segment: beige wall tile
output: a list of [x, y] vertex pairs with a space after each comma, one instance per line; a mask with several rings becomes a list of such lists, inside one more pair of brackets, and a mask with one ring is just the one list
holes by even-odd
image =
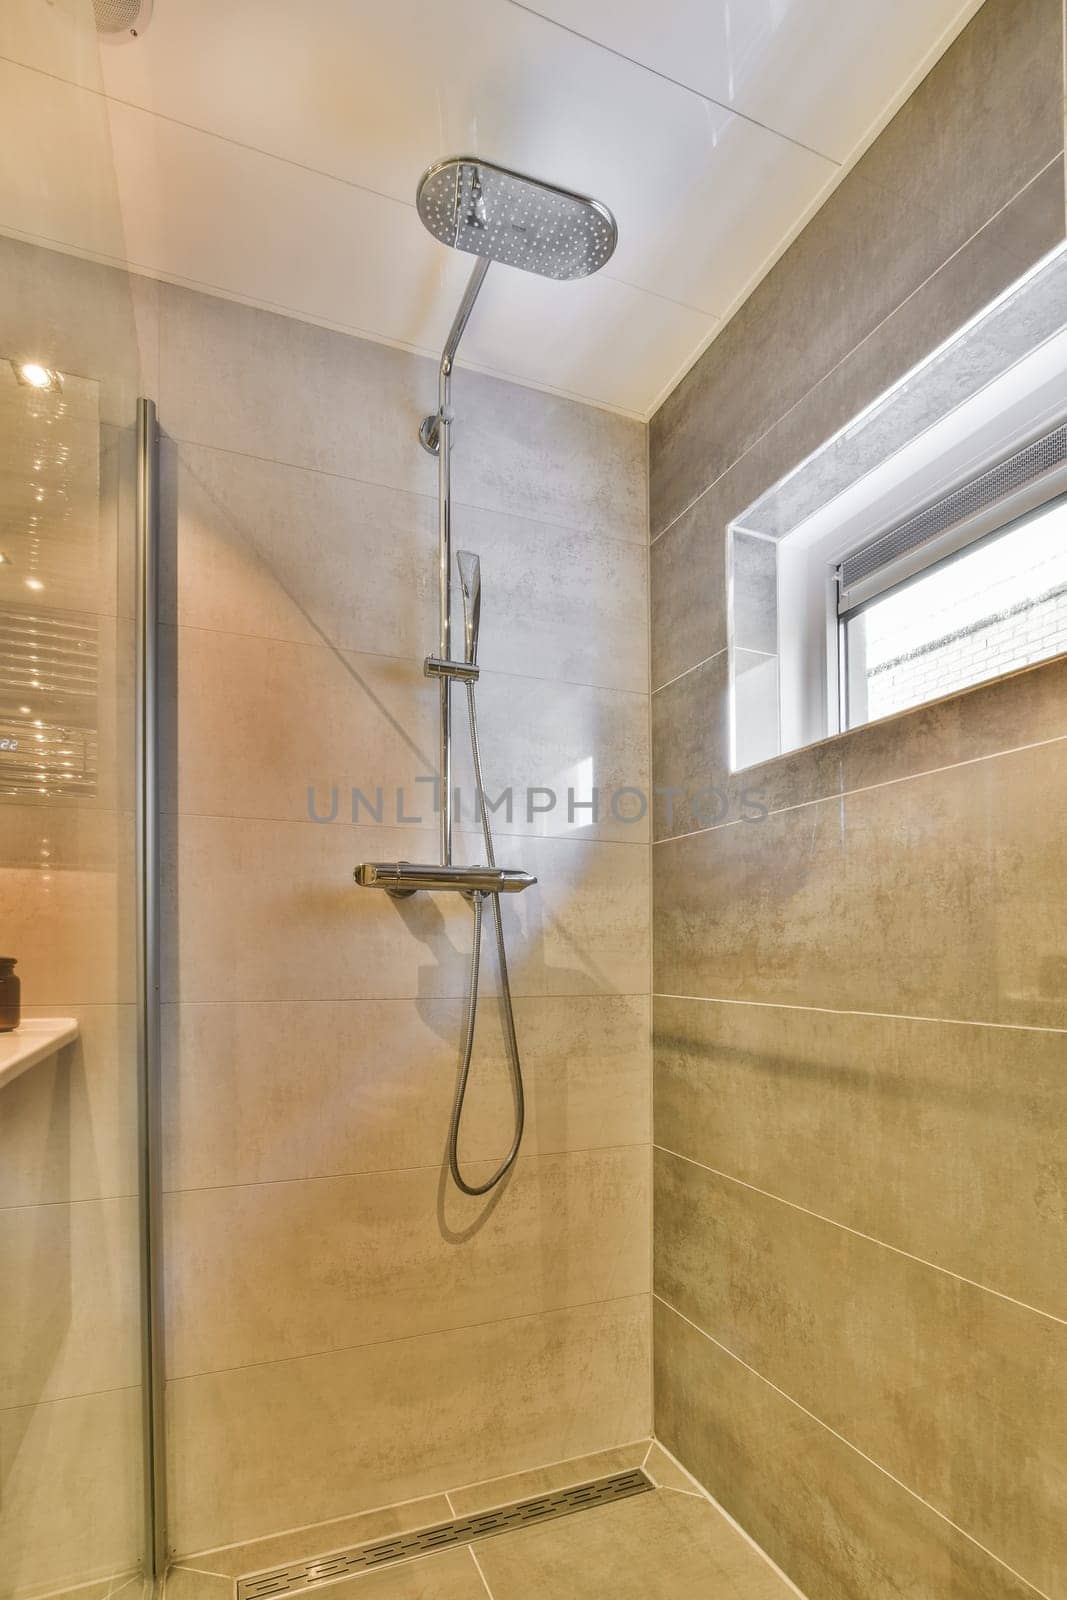
[[[304, 642], [323, 638], [342, 649], [423, 658], [437, 640], [436, 501], [430, 497], [214, 449], [170, 442], [164, 446], [163, 482], [164, 565], [162, 615], [183, 624]], [[484, 598], [479, 656], [486, 668], [643, 692], [647, 689], [646, 558], [642, 546], [497, 511], [455, 505], [454, 542], [481, 555]]]
[[139, 1389], [125, 1389], [0, 1411], [0, 1477], [4, 1491], [0, 1517], [0, 1548], [4, 1553], [0, 1582], [2, 1600], [13, 1600], [28, 1592], [46, 1592], [102, 1575], [131, 1570], [140, 1558], [141, 1491], [140, 1466], [141, 1403]]
[[[163, 1031], [166, 1187], [183, 1188], [440, 1164], [452, 1101], [464, 1002], [458, 1000], [223, 1003], [164, 1007]], [[525, 1154], [648, 1142], [649, 1002], [641, 996], [524, 997], [516, 1002], [516, 1023], [526, 1087]], [[464, 1161], [504, 1156], [512, 1128], [513, 1100], [499, 1008], [492, 1001], [479, 1009], [475, 1056], [460, 1146]]]
[[360, 890], [352, 882], [352, 871], [360, 860], [437, 860], [437, 834], [429, 830], [186, 816], [163, 821], [163, 998], [190, 1000], [426, 996], [465, 992], [471, 916], [461, 897], [394, 902], [383, 893]]
[[653, 831], [656, 839], [672, 838], [727, 819], [737, 820], [741, 814], [744, 775], [729, 775], [730, 667], [728, 652], [724, 649], [651, 695], [652, 760], [654, 779]]
[[1067, 1041], [1061, 1034], [755, 1005], [658, 999], [655, 1008], [655, 1137], [659, 1144], [1053, 1314], [1067, 1318], [1067, 1286], [1059, 1269], [1067, 1197], [1060, 1136], [1067, 1114], [1063, 1062]]
[[651, 689], [656, 690], [727, 647], [725, 524], [717, 497], [710, 490], [691, 505], [666, 532], [652, 541], [650, 555], [651, 659]]
[[481, 1511], [517, 1502], [640, 1467], [648, 1451], [648, 1440], [640, 1440], [617, 1449], [579, 1457], [526, 1472], [449, 1491], [449, 1498], [456, 1516], [474, 1515]]
[[706, 1499], [656, 1492], [564, 1519], [487, 1540], [477, 1546], [478, 1559], [495, 1600], [597, 1600], [606, 1594], [629, 1600], [667, 1593], [690, 1596], [735, 1595], [750, 1600], [786, 1600], [793, 1592], [746, 1539]]
[[[573, 839], [606, 839], [643, 844], [649, 839], [650, 782], [647, 695], [484, 672], [477, 691], [477, 712], [485, 792], [496, 799], [509, 787], [515, 796], [510, 821], [504, 808], [495, 814], [496, 832], [514, 834], [534, 833]], [[468, 714], [463, 694], [456, 707], [456, 778], [463, 795], [464, 815], [469, 819], [478, 795], [469, 748]], [[595, 813], [584, 803], [593, 801], [596, 789]]]
[[[647, 1286], [648, 1151], [640, 1148], [522, 1158], [495, 1202], [461, 1195], [441, 1168], [172, 1193], [166, 1201], [167, 1373], [174, 1377], [328, 1351], [643, 1293]], [[492, 1175], [492, 1163], [466, 1168], [476, 1183]]]
[[187, 1558], [190, 1566], [234, 1578], [369, 1542], [387, 1539], [397, 1534], [450, 1521], [453, 1516], [447, 1496], [437, 1495], [292, 1531], [269, 1538], [192, 1555]]
[[[352, 885], [352, 870], [360, 860], [437, 860], [438, 836], [423, 829], [259, 821], [187, 816], [164, 825], [164, 999], [172, 1000], [463, 996], [467, 988], [471, 916], [460, 896], [399, 902]], [[648, 985], [647, 852], [642, 846], [528, 837], [497, 852], [501, 865], [523, 865], [540, 879], [538, 886], [508, 900], [503, 910], [515, 993], [642, 993]], [[480, 840], [457, 836], [456, 858], [481, 859]], [[424, 817], [432, 821], [428, 787]]]
[[431, 791], [415, 781], [432, 777], [436, 766], [436, 697], [419, 661], [338, 651], [326, 644], [300, 644], [198, 629], [167, 630], [161, 647], [170, 657], [176, 648], [177, 694], [166, 695], [161, 727], [161, 794], [164, 810], [220, 816], [309, 819], [309, 787], [324, 808], [333, 784], [344, 798], [344, 820], [352, 818], [351, 790], [359, 787], [374, 806], [381, 787], [395, 816], [397, 788], [404, 787], [410, 814]]
[[124, 813], [39, 806], [3, 805], [4, 838], [0, 851], [0, 890], [5, 908], [5, 940], [18, 960], [24, 1004], [41, 1007], [133, 1001], [133, 818]]
[[647, 1433], [648, 1302], [645, 1296], [358, 1349], [172, 1382], [169, 1389], [173, 1539], [179, 1551], [256, 1538], [286, 1523], [292, 1526], [437, 1492], [483, 1473], [501, 1476], [530, 1464], [604, 1449]]
[[453, 459], [455, 492], [459, 501], [494, 512], [507, 511], [602, 536], [647, 545], [646, 480], [646, 431], [641, 424], [608, 411], [480, 374], [464, 372], [456, 376], [453, 393], [457, 419]]
[[[179, 691], [163, 697], [161, 789], [164, 809], [203, 814], [307, 820], [309, 786], [324, 808], [333, 785], [347, 801], [354, 788], [395, 815], [397, 790], [403, 788], [409, 815], [425, 799], [436, 764], [438, 700], [419, 660], [341, 652], [325, 644], [300, 644], [183, 627], [165, 631], [161, 647]], [[477, 689], [485, 790], [493, 798], [512, 788], [514, 804], [494, 816], [497, 833], [534, 832], [641, 842], [647, 840], [648, 751], [647, 700], [644, 695], [485, 672]], [[461, 790], [461, 814], [473, 823], [477, 792], [470, 755], [465, 694], [456, 697], [454, 785]], [[580, 801], [590, 798], [593, 787], [599, 789], [598, 822], [590, 827], [588, 810], [576, 808], [570, 821], [569, 790]], [[534, 795], [532, 817], [529, 790], [551, 788], [556, 803], [546, 812], [549, 796]], [[627, 787], [641, 790], [640, 797], [617, 793]]]
[[1065, 1577], [1062, 1510], [1067, 1489], [1060, 1422], [1067, 1409], [1067, 1326], [664, 1152], [656, 1160], [656, 1293], [979, 1541], [1046, 1593], [1055, 1593]]
[[[78, 1006], [68, 1008], [79, 1024], [79, 1039], [4, 1087], [0, 1105], [0, 1139], [6, 1156], [0, 1167], [0, 1206], [20, 1206], [133, 1194], [136, 1190], [137, 1085], [136, 1080], [136, 1020], [133, 1006]], [[23, 1007], [24, 1016], [56, 1014], [52, 1008]]]
[[423, 414], [432, 409], [436, 385], [435, 363], [386, 345], [357, 339], [294, 319], [164, 283], [160, 288], [160, 420], [173, 438], [427, 494], [435, 490], [436, 465], [420, 446], [416, 430]]
[[26, 1406], [38, 1401], [131, 1386], [140, 1380], [139, 1307], [139, 1248], [137, 1202], [133, 1197], [0, 1209], [0, 1280], [6, 1287], [0, 1302], [0, 1406]]
[[[436, 363], [402, 351], [170, 285], [160, 286], [160, 390], [167, 432], [184, 443], [199, 443], [423, 494], [436, 492], [436, 466], [417, 441], [418, 422], [436, 405]], [[645, 543], [644, 431], [641, 425], [596, 408], [465, 371], [455, 382], [454, 405], [459, 423], [453, 459], [457, 499], [490, 510], [530, 516], [606, 537]]]
[[909, 1591], [917, 1600], [1032, 1600], [1033, 1589], [888, 1476], [658, 1301], [655, 1307], [656, 1406], [658, 1431], [666, 1444], [812, 1600], [842, 1600], [860, 1594], [867, 1600], [892, 1600]]
[[1060, 791], [1067, 775], [1067, 742], [1060, 742], [848, 795], [844, 799], [777, 813], [758, 823], [737, 823], [655, 847], [656, 990], [666, 994], [773, 1000], [839, 1008], [1055, 1026], [1065, 1023], [1062, 955], [1064, 856], [1067, 840], [1062, 814], [1036, 799]]

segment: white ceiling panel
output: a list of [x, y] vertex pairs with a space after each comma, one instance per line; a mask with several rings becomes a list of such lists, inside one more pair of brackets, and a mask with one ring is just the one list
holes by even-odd
[[[472, 153], [593, 195], [616, 212], [621, 242], [606, 270], [582, 284], [560, 285], [495, 268], [463, 346], [466, 362], [646, 416], [840, 175], [837, 162], [803, 146], [809, 142], [838, 156], [927, 57], [961, 0], [878, 0], [865, 8], [830, 0], [539, 0], [530, 7], [507, 0], [320, 0], [304, 8], [283, 0], [157, 0], [152, 19], [140, 40], [94, 47], [91, 0], [3, 0], [0, 54], [25, 65], [0, 116], [17, 148], [32, 125], [40, 137], [21, 162], [6, 144], [0, 226], [127, 260], [140, 269], [416, 348], [434, 351], [448, 327], [470, 264], [423, 233], [413, 207], [416, 183], [427, 165], [445, 154]], [[108, 137], [107, 103], [114, 156], [95, 151], [93, 185], [78, 182], [77, 129]]]
[[833, 177], [835, 166], [501, 0], [454, 0], [445, 8], [419, 0], [323, 0], [303, 13], [284, 0], [183, 0], [181, 7], [160, 5], [142, 43], [104, 54], [105, 85], [118, 98], [412, 204], [418, 179], [431, 161], [452, 153], [475, 153], [593, 195], [613, 208], [621, 240], [608, 274], [701, 311], [720, 315], [756, 274], [785, 232]]
[[653, 4], [648, 0], [529, 0], [524, 6], [720, 103], [729, 106], [838, 162], [846, 161], [882, 113], [940, 53], [982, 0], [755, 0], [669, 0], [669, 4]]

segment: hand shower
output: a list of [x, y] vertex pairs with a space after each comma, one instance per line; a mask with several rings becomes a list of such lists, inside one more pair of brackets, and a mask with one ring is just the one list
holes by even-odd
[[481, 591], [480, 568], [480, 558], [474, 553], [458, 550], [456, 558], [460, 581], [464, 616], [464, 660], [469, 665], [476, 664], [480, 616]]

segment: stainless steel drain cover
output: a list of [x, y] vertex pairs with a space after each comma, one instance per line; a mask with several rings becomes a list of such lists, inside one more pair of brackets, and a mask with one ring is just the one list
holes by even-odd
[[339, 1579], [451, 1546], [460, 1545], [621, 1500], [655, 1488], [640, 1468], [437, 1525], [405, 1533], [388, 1540], [373, 1542], [325, 1554], [238, 1580], [237, 1600], [261, 1600], [293, 1594]]

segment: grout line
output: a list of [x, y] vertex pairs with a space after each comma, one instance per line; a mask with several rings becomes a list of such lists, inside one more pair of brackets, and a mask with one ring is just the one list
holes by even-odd
[[676, 1160], [683, 1162], [796, 1211], [938, 1273], [1062, 1326], [1067, 1326], [1067, 1319], [1045, 1310], [909, 1251], [752, 1183], [661, 1145], [656, 1145], [656, 1149]]
[[731, 105], [717, 100], [711, 95], [660, 70], [557, 19], [520, 0], [509, 0], [514, 7], [582, 41], [586, 44], [630, 65], [639, 71], [646, 73], [719, 110], [730, 117], [753, 126], [793, 147], [803, 151], [837, 170], [843, 165], [838, 158], [830, 156], [799, 139]]
[[987, 1028], [1001, 1030], [1059, 1035], [1067, 1031], [1061, 1028], [1034, 1024], [995, 1022], [985, 1020], [902, 1013], [894, 1013], [845, 1008], [824, 1007], [776, 1001], [693, 995], [654, 991], [653, 999], [677, 1000], [712, 1005], [733, 1005], [767, 1009], [807, 1012], [835, 1016], [850, 1016], [938, 1025]]
[[753, 1537], [695, 1477], [661, 1441], [656, 1440], [658, 1447], [671, 1461], [694, 1485], [694, 1491], [676, 1491], [682, 1493], [690, 1493], [707, 1501], [776, 1574], [791, 1593], [803, 1600], [809, 1599], [794, 1581]]
[[452, 1516], [453, 1520], [457, 1517], [457, 1513], [449, 1491], [446, 1490], [442, 1492]]
[[[994, 222], [1064, 156], [1060, 150], [901, 300], [829, 369], [819, 375], [788, 409], [775, 419], [651, 538], [653, 544], [662, 537], [690, 510], [801, 406], [830, 378], [886, 326], [897, 313], [931, 284], [937, 276], [976, 241], [984, 230]], [[811, 459], [836, 440], [905, 383], [949, 342], [958, 338], [965, 329], [956, 329], [950, 336], [902, 374], [792, 467], [775, 477], [756, 497], [800, 471]], [[711, 346], [712, 340], [675, 381], [654, 408], [649, 420]], [[720, 319], [719, 335], [747, 300], [746, 294]], [[754, 291], [774, 267], [775, 263], [750, 287], [749, 294]], [[812, 220], [826, 198], [827, 194], [807, 220]], [[743, 516], [747, 507], [737, 513]]]
[[647, 1300], [647, 1291], [642, 1290], [620, 1295], [612, 1295], [593, 1300], [547, 1306], [471, 1323], [462, 1323], [370, 1340], [361, 1343], [318, 1349], [228, 1365], [221, 1368], [211, 1368], [168, 1375], [167, 1381], [172, 1386], [230, 1373], [243, 1373], [255, 1369], [276, 1368], [301, 1362], [322, 1360], [363, 1350], [413, 1343], [486, 1328], [499, 1328], [511, 1323], [544, 1321], [549, 1318], [559, 1318], [581, 1311], [620, 1306]]
[[[308, 475], [357, 485], [424, 503], [429, 511], [437, 505], [436, 494], [382, 480], [364, 477], [327, 468], [192, 439], [164, 430], [168, 441], [175, 446], [177, 455], [187, 471], [193, 473], [192, 464], [182, 456], [185, 450], [202, 451], [215, 456], [229, 456]], [[490, 517], [506, 517], [509, 521], [522, 522], [607, 545], [619, 545], [632, 550], [646, 550], [649, 542], [645, 534], [629, 538], [529, 514], [481, 504], [472, 500], [453, 499], [456, 511], [474, 511]]]
[[[87, 1391], [77, 1391], [73, 1393], [39, 1398], [32, 1401], [0, 1406], [0, 1416], [12, 1415], [16, 1412], [39, 1408], [45, 1406], [59, 1406], [112, 1395], [140, 1392], [142, 1386], [139, 1382], [131, 1384], [120, 1384], [109, 1387]], [[643, 1298], [643, 1295], [616, 1297], [621, 1300]]]
[[473, 1543], [468, 1543], [465, 1547], [468, 1551], [475, 1567], [482, 1582], [486, 1594], [490, 1600], [494, 1600], [493, 1594], [487, 1579], [476, 1554]]
[[[212, 627], [197, 622], [161, 620], [158, 627], [173, 634], [201, 634], [216, 638], [249, 640], [267, 646], [281, 645], [295, 650], [324, 651], [323, 639], [298, 639], [283, 635], [266, 634], [225, 627]], [[511, 678], [523, 683], [527, 682], [593, 690], [599, 693], [624, 695], [639, 700], [647, 698], [647, 690], [584, 680], [522, 672], [508, 667], [500, 667], [480, 662], [480, 682], [484, 680]], [[425, 657], [352, 647], [330, 639], [326, 648], [338, 651], [343, 655], [376, 661], [405, 664], [416, 669], [415, 680], [408, 686], [413, 693], [425, 689], [426, 679], [423, 669]], [[627, 546], [636, 550], [640, 546]]]
[[[372, 833], [376, 830], [403, 833], [410, 837], [434, 832], [434, 821], [421, 818], [411, 822], [318, 820], [310, 816], [253, 815], [186, 809], [164, 809], [159, 812], [162, 818], [175, 821], [204, 820], [215, 822], [261, 824], [266, 825], [360, 830]], [[517, 832], [494, 826], [493, 837], [548, 845], [649, 847], [652, 841], [647, 837], [618, 838], [605, 835], [575, 837], [572, 833]], [[456, 835], [474, 840], [478, 837], [474, 823], [464, 823], [460, 820], [456, 825]], [[46, 867], [34, 862], [26, 865], [23, 870], [65, 870], [66, 864], [51, 862]], [[647, 808], [645, 814], [629, 823], [622, 819], [617, 825], [639, 827], [647, 822]]]
[[[441, 1173], [449, 1171], [447, 1163], [436, 1162], [405, 1166], [358, 1169], [325, 1173], [306, 1173], [258, 1179], [236, 1179], [228, 1182], [187, 1184], [164, 1188], [164, 1196], [213, 1193], [239, 1189], [245, 1190], [299, 1184], [409, 1175], [413, 1173]], [[527, 1151], [515, 1165], [528, 1171], [529, 1163], [562, 1161], [572, 1156], [596, 1155], [648, 1149], [647, 1142], [641, 1140], [624, 1143], [545, 1150], [535, 1149]], [[490, 1165], [500, 1160], [505, 1152], [495, 1155], [471, 1158], [470, 1166]], [[10, 1209], [36, 1209], [31, 1206]]]
[[[767, 817], [775, 817], [821, 805], [838, 804], [849, 798], [982, 764], [1067, 742], [1067, 733], [986, 753], [977, 756], [847, 789], [767, 810]], [[751, 819], [740, 818], [683, 833], [669, 836], [653, 841], [661, 845], [716, 832], [739, 825], [751, 826]]]
[[[243, 1539], [229, 1544], [191, 1553], [176, 1560], [175, 1565], [184, 1566], [193, 1561], [209, 1558], [236, 1550], [304, 1535], [322, 1529], [324, 1538], [329, 1536], [326, 1531], [342, 1524], [443, 1497], [447, 1498], [443, 1491], [432, 1491], [427, 1494], [403, 1500], [370, 1507], [323, 1521], [297, 1525], [251, 1539]], [[404, 1532], [413, 1532], [436, 1525], [440, 1518], [435, 1517], [413, 1525]], [[346, 1547], [353, 1541], [348, 1541], [318, 1554], [331, 1554]], [[268, 1566], [253, 1569], [253, 1573], [272, 1569]], [[215, 1577], [229, 1575], [212, 1573]], [[287, 1564], [282, 1560], [279, 1565]]]
[[727, 652], [727, 647], [724, 646], [674, 676], [651, 690], [651, 697], [659, 693], [664, 689], [676, 683], [693, 672], [715, 660]]
[[1042, 1600], [1053, 1600], [966, 1530], [838, 1431], [693, 1321], [659, 1295], [654, 1294], [654, 1298], [667, 1310], [755, 1377], [800, 1412], [840, 1442], [938, 1518], [999, 1566], [1010, 1573]]
[[[459, 1485], [453, 1485], [451, 1493], [458, 1493], [473, 1489], [486, 1487], [496, 1484], [505, 1484], [517, 1477], [524, 1477], [533, 1472], [548, 1470], [588, 1461], [594, 1456], [626, 1450], [646, 1441], [642, 1438], [598, 1450], [582, 1452], [576, 1455], [541, 1463], [533, 1468], [521, 1469], [515, 1473], [504, 1474], [485, 1479], [467, 1481]], [[497, 1503], [502, 1506], [513, 1502], [505, 1499]], [[643, 1298], [643, 1296], [633, 1296], [628, 1298]]]

